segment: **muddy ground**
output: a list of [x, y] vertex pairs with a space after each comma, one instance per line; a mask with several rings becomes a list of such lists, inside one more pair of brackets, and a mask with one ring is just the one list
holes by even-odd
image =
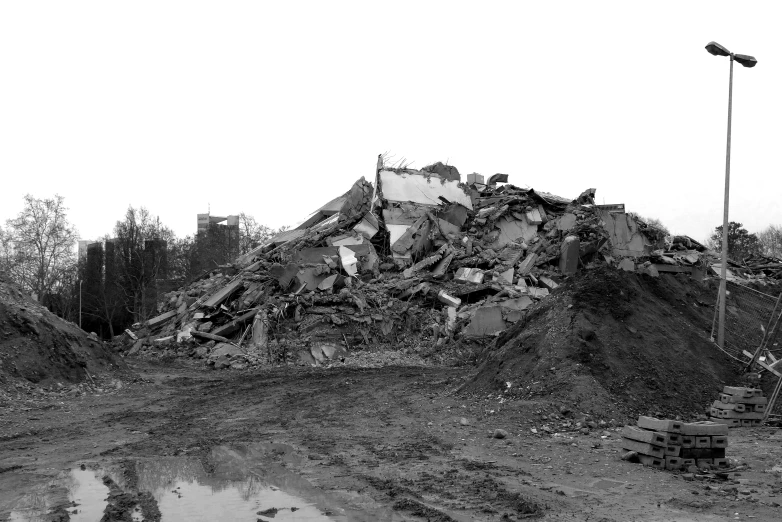
[[[83, 464], [94, 466], [187, 456], [200, 461], [206, 471], [215, 469], [215, 448], [233, 448], [236, 455], [252, 445], [280, 443], [289, 450], [269, 451], [267, 467], [275, 464], [304, 479], [313, 491], [327, 492], [334, 520], [519, 520], [523, 519], [597, 521], [782, 520], [782, 429], [768, 428], [731, 430], [728, 456], [750, 468], [732, 474], [729, 481], [688, 480], [683, 474], [650, 469], [620, 460], [620, 437], [615, 427], [542, 401], [507, 400], [500, 395], [466, 396], [457, 391], [472, 378], [475, 369], [396, 367], [379, 369], [287, 367], [261, 371], [211, 371], [178, 361], [164, 365], [128, 359], [141, 378], [82, 395], [69, 393], [27, 396], [0, 406], [0, 520], [68, 520], [68, 510], [48, 505], [48, 518], [21, 517], [13, 508], [64, 470]], [[508, 432], [505, 439], [489, 437], [497, 428]], [[575, 422], [595, 426], [583, 435]], [[103, 520], [126, 520], [108, 513]], [[144, 514], [154, 520], [154, 506]]]

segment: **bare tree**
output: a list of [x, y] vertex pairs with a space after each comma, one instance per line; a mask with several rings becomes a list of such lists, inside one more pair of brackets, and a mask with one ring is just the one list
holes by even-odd
[[56, 195], [50, 199], [39, 199], [27, 194], [24, 199], [24, 208], [16, 218], [7, 220], [3, 243], [4, 255], [8, 255], [5, 260], [8, 264], [8, 272], [14, 280], [43, 303], [50, 295], [61, 291], [68, 272], [72, 270], [75, 263], [74, 247], [77, 240], [77, 233], [74, 227], [68, 222], [63, 197]]
[[757, 234], [763, 253], [767, 256], [777, 258], [782, 258], [782, 225], [769, 225], [767, 228]]
[[669, 229], [664, 225], [660, 219], [656, 218], [649, 218], [641, 216], [635, 213], [629, 213], [636, 219], [641, 221], [649, 226], [660, 230], [667, 236], [671, 235]]
[[116, 267], [117, 286], [123, 293], [126, 310], [133, 315], [135, 321], [144, 321], [155, 311], [156, 283], [159, 278], [164, 277], [167, 270], [167, 257], [166, 246], [168, 242], [174, 239], [174, 233], [169, 229], [161, 225], [159, 219], [152, 217], [148, 210], [143, 207], [135, 210], [132, 206], [127, 209], [125, 219], [116, 223], [113, 244]]
[[244, 254], [266, 242], [279, 232], [265, 225], [259, 224], [254, 217], [243, 212], [239, 214], [239, 253]]

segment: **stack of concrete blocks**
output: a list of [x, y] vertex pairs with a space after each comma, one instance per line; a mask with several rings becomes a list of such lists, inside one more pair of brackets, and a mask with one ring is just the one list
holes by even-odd
[[622, 433], [623, 438], [622, 442], [624, 450], [635, 452], [642, 464], [662, 469], [675, 470], [686, 470], [693, 466], [698, 468], [727, 467], [725, 452], [728, 442], [728, 425], [707, 421], [691, 423], [640, 416], [636, 427], [626, 425]]
[[730, 427], [745, 427], [758, 426], [762, 424], [768, 399], [764, 397], [761, 389], [755, 388], [735, 387], [725, 386], [718, 400], [713, 402], [710, 412], [710, 416], [712, 421], [724, 424]]

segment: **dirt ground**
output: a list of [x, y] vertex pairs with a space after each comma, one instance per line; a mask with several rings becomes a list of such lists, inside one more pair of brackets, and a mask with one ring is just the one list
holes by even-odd
[[[342, 520], [506, 520], [643, 521], [782, 520], [782, 429], [768, 428], [731, 430], [728, 456], [747, 467], [724, 481], [703, 481], [622, 461], [618, 428], [544, 401], [509, 399], [500, 394], [466, 396], [458, 390], [474, 376], [475, 369], [396, 367], [379, 369], [282, 367], [270, 370], [212, 371], [180, 361], [165, 365], [126, 359], [141, 377], [135, 381], [100, 385], [100, 392], [31, 394], [0, 406], [0, 521], [12, 520], [10, 512], [18, 500], [62, 470], [85, 463], [123, 462], [129, 459], [159, 459], [180, 454], [200, 459], [206, 469], [212, 468], [213, 449], [259, 443], [284, 443], [293, 450], [272, 455], [278, 463], [306, 480], [315, 489], [328, 492], [351, 516]], [[504, 439], [489, 437], [497, 428], [508, 432]], [[69, 520], [61, 513], [48, 520]]]

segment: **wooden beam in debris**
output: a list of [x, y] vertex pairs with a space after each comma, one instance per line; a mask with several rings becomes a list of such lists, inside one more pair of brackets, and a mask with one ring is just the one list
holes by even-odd
[[217, 306], [223, 302], [241, 287], [244, 282], [240, 279], [236, 279], [219, 290], [203, 303], [204, 307], [212, 308]]
[[222, 336], [206, 332], [202, 332], [193, 330], [191, 330], [190, 335], [197, 338], [204, 339], [213, 340], [217, 342], [232, 343], [232, 341]]
[[177, 315], [177, 310], [172, 310], [148, 320], [146, 324], [149, 327], [153, 328], [157, 326], [171, 318]]
[[231, 334], [248, 322], [253, 319], [259, 308], [254, 308], [231, 321], [212, 331], [213, 335], [226, 336]]
[[658, 264], [656, 263], [652, 265], [656, 268], [658, 272], [686, 273], [692, 274], [693, 267], [689, 266], [683, 266], [664, 264]]
[[[776, 376], [782, 378], [782, 374], [771, 366], [762, 361], [758, 360], [757, 359], [756, 363], [762, 367]], [[753, 354], [746, 350], [743, 350], [742, 353], [751, 360], [753, 358]]]

